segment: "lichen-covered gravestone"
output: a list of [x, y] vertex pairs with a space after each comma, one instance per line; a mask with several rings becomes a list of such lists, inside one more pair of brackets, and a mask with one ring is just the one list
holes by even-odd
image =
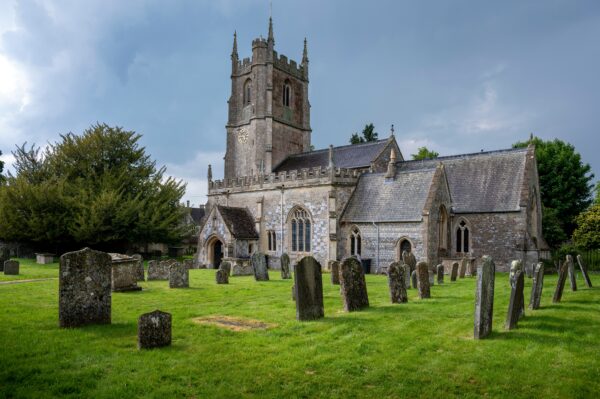
[[431, 298], [430, 294], [429, 275], [428, 266], [426, 262], [421, 261], [417, 263], [416, 269], [417, 283], [418, 293], [420, 298], [422, 299]]
[[165, 262], [159, 262], [154, 260], [148, 261], [148, 275], [147, 277], [148, 281], [155, 280], [169, 280], [169, 265]]
[[332, 285], [339, 285], [340, 283], [339, 273], [340, 267], [340, 262], [338, 261], [330, 261], [329, 263], [329, 267], [331, 271], [331, 281]]
[[462, 258], [460, 263], [459, 278], [465, 278], [468, 262], [469, 262], [467, 258]]
[[265, 254], [258, 252], [252, 255], [251, 259], [252, 267], [254, 272], [255, 280], [258, 281], [269, 281], [269, 276], [267, 267], [267, 263]]
[[225, 271], [229, 276], [231, 273], [231, 263], [227, 261], [224, 261], [220, 263], [219, 269]]
[[458, 273], [459, 265], [459, 263], [458, 262], [454, 262], [452, 263], [451, 274], [451, 281], [454, 282], [456, 281]]
[[145, 279], [144, 271], [143, 258], [141, 254], [133, 254], [132, 257], [133, 258], [138, 262], [137, 265], [137, 281], [144, 281]]
[[323, 293], [321, 266], [319, 262], [311, 256], [306, 256], [297, 263], [294, 268], [294, 294], [296, 301], [296, 318], [301, 321], [314, 320], [319, 319], [324, 317]]
[[401, 265], [404, 275], [404, 279], [405, 287], [406, 289], [410, 289], [411, 285], [411, 276], [410, 267], [407, 265], [403, 263]]
[[229, 282], [229, 274], [223, 269], [218, 269], [215, 276], [217, 285], [218, 284], [228, 284]]
[[404, 303], [408, 301], [407, 293], [405, 283], [405, 271], [403, 266], [398, 262], [393, 262], [388, 268], [387, 275], [388, 273], [388, 284], [390, 292], [390, 299], [392, 303]]
[[[518, 260], [512, 260], [509, 275], [509, 282], [511, 287], [516, 287], [516, 280], [517, 272], [520, 271], [524, 275], [524, 270], [522, 261]], [[520, 308], [519, 318], [524, 317], [525, 313], [524, 298], [524, 294], [518, 297], [522, 301], [518, 304]]]
[[568, 275], [570, 283], [571, 291], [577, 291], [576, 275], [575, 270], [573, 259], [571, 255], [566, 255], [567, 265]]
[[558, 271], [558, 276], [557, 285], [553, 297], [553, 303], [559, 303], [561, 300], [568, 272], [568, 265], [567, 261], [563, 262]]
[[344, 306], [344, 310], [348, 312], [359, 310], [369, 306], [369, 303], [365, 278], [364, 272], [361, 263], [355, 258], [351, 257], [344, 260], [340, 266], [340, 285]]
[[443, 284], [444, 280], [444, 267], [442, 264], [438, 264], [436, 268], [437, 282], [439, 284]]
[[138, 277], [138, 261], [132, 258], [126, 256], [124, 257], [118, 257], [112, 256], [111, 285], [113, 292], [117, 292], [138, 291], [142, 289], [141, 287], [137, 285]]
[[19, 273], [19, 267], [20, 265], [18, 261], [14, 260], [7, 260], [3, 263], [4, 267], [4, 274], [7, 275], [18, 275]]
[[156, 309], [155, 311], [141, 315], [138, 320], [138, 349], [147, 349], [168, 346], [171, 344], [171, 334], [172, 318], [171, 314], [157, 310]]
[[189, 271], [184, 264], [178, 262], [174, 262], [169, 265], [169, 288], [189, 288]]
[[536, 266], [533, 273], [533, 278], [531, 294], [529, 306], [530, 309], [538, 309], [540, 306], [542, 292], [543, 288], [544, 270], [544, 266], [540, 261]]
[[581, 256], [582, 255], [577, 255], [577, 261], [587, 286], [592, 289], [592, 284], [589, 276], [587, 268]]
[[409, 251], [403, 251], [402, 254], [402, 260], [405, 264], [409, 265], [411, 272], [415, 270], [416, 268], [416, 263], [417, 265], [416, 259], [413, 253]]
[[477, 277], [476, 300], [474, 324], [474, 339], [482, 339], [488, 336], [492, 329], [494, 295], [495, 275], [495, 264], [490, 256], [483, 256], [481, 265], [477, 270]]
[[522, 270], [518, 269], [514, 272], [514, 276], [513, 280], [515, 285], [511, 284], [511, 291], [505, 327], [509, 330], [516, 328], [518, 322], [522, 315], [522, 303], [524, 303], [524, 274]]
[[411, 273], [411, 277], [412, 287], [413, 289], [417, 289], [417, 272], [418, 271], [414, 270]]
[[287, 253], [283, 253], [280, 258], [281, 270], [281, 278], [284, 279], [289, 279], [291, 278], [290, 267], [290, 259], [288, 254]]
[[90, 324], [111, 324], [111, 259], [110, 254], [85, 248], [81, 250], [64, 254], [60, 257], [59, 278], [59, 327], [75, 327]]

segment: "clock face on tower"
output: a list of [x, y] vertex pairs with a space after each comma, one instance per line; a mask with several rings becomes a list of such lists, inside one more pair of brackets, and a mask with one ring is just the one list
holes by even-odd
[[246, 143], [248, 139], [248, 130], [247, 132], [246, 128], [239, 128], [237, 131], [237, 138], [239, 143], [242, 144]]

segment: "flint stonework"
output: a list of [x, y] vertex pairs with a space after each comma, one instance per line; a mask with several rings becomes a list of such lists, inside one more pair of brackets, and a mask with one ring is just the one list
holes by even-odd
[[521, 305], [524, 301], [524, 274], [522, 270], [517, 270], [514, 275], [514, 284], [511, 288], [511, 293], [510, 297], [508, 310], [505, 327], [508, 331], [509, 330], [516, 328], [518, 322], [521, 317], [522, 313], [522, 309]]
[[444, 268], [442, 264], [438, 264], [436, 268], [437, 282], [439, 284], [443, 284], [444, 280]]
[[477, 277], [476, 300], [474, 324], [474, 339], [482, 339], [488, 336], [492, 330], [493, 309], [494, 297], [495, 273], [495, 264], [490, 256], [483, 256], [481, 265], [477, 270]]
[[85, 248], [81, 250], [64, 254], [60, 257], [59, 276], [59, 327], [76, 327], [91, 324], [111, 324], [111, 258], [109, 254]]
[[398, 262], [393, 262], [388, 268], [388, 283], [390, 294], [390, 299], [392, 303], [404, 303], [408, 301], [408, 300], [405, 282], [405, 271], [403, 266]]
[[541, 299], [543, 287], [544, 271], [544, 266], [541, 262], [536, 265], [533, 273], [533, 277], [531, 294], [529, 306], [530, 309], [538, 309], [540, 306]]
[[361, 263], [354, 257], [344, 259], [340, 267], [340, 283], [344, 306], [344, 310], [348, 312], [359, 310], [369, 306], [369, 303], [365, 278], [364, 272]]
[[415, 270], [414, 269], [411, 273], [411, 277], [412, 287], [413, 289], [417, 289], [417, 271]]
[[138, 349], [147, 349], [167, 346], [171, 345], [171, 338], [172, 318], [171, 314], [157, 310], [141, 315], [138, 320]]
[[329, 265], [331, 272], [331, 284], [334, 285], [340, 285], [339, 271], [340, 269], [340, 262], [338, 261], [331, 261], [330, 260]]
[[301, 321], [316, 320], [324, 317], [323, 292], [321, 266], [317, 260], [311, 256], [306, 256], [297, 263], [294, 268], [294, 291], [296, 302], [296, 318]]
[[459, 267], [459, 263], [457, 262], [453, 262], [451, 272], [451, 280], [452, 282], [456, 281], [458, 273]]
[[568, 272], [568, 265], [567, 260], [561, 264], [561, 266], [558, 271], [558, 276], [557, 285], [553, 297], [553, 303], [558, 303], [561, 301], [565, 283], [567, 278]]
[[259, 252], [252, 254], [251, 261], [256, 281], [269, 281], [269, 276], [267, 267], [267, 263], [265, 254]]
[[577, 291], [576, 274], [573, 259], [571, 255], [567, 255], [566, 257], [568, 268], [568, 275], [570, 283], [571, 291]]
[[589, 276], [587, 268], [581, 256], [582, 255], [577, 255], [577, 261], [580, 269], [584, 278], [586, 285], [590, 288], [592, 288], [592, 284]]
[[4, 267], [4, 274], [7, 275], [18, 275], [19, 273], [19, 267], [20, 265], [18, 261], [14, 260], [7, 260], [3, 263]]
[[215, 276], [217, 285], [218, 284], [228, 284], [229, 282], [229, 274], [223, 269], [218, 269]]
[[417, 285], [419, 297], [422, 299], [430, 298], [429, 272], [427, 262], [418, 262], [416, 267]]
[[289, 279], [291, 278], [290, 267], [290, 259], [288, 254], [287, 253], [283, 253], [280, 258], [281, 270], [281, 278], [284, 279]]
[[189, 271], [184, 264], [178, 262], [174, 262], [169, 265], [169, 288], [189, 288]]

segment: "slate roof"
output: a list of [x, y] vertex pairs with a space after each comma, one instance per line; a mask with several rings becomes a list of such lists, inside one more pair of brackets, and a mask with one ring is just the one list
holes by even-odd
[[503, 212], [518, 211], [526, 161], [527, 148], [520, 148], [442, 157], [430, 160], [416, 161], [406, 161], [397, 163], [398, 171], [413, 171], [433, 168], [441, 162], [444, 164], [453, 204], [453, 212], [458, 213]]
[[238, 239], [258, 239], [258, 235], [255, 229], [255, 224], [252, 216], [246, 208], [241, 208], [222, 206], [217, 206], [218, 210], [222, 217], [228, 229], [233, 236]]
[[[389, 139], [383, 139], [378, 141], [361, 144], [341, 146], [333, 148], [333, 156], [335, 168], [356, 168], [369, 167], [371, 162], [380, 154], [389, 142]], [[319, 167], [326, 168], [329, 164], [329, 148], [292, 155], [289, 156], [280, 163], [274, 168], [274, 172], [278, 173], [284, 171], [299, 170], [303, 168], [308, 168]]]
[[205, 214], [205, 208], [197, 208], [191, 207], [193, 208], [189, 208], [191, 217], [196, 224], [199, 225], [201, 224], [201, 221]]
[[398, 222], [421, 221], [423, 211], [429, 192], [435, 172], [435, 167], [430, 169], [401, 172], [397, 173], [394, 179], [386, 180], [385, 173], [369, 173], [361, 176], [344, 212], [342, 220], [346, 222]]

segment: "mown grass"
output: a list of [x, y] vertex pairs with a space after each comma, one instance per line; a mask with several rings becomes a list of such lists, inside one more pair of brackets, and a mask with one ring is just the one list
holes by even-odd
[[[600, 390], [600, 345], [598, 333], [600, 325], [600, 288], [582, 288], [575, 293], [566, 288], [562, 304], [550, 303], [557, 276], [547, 276], [541, 310], [529, 311], [517, 330], [505, 331], [503, 327], [508, 303], [509, 290], [507, 274], [499, 273], [496, 278], [494, 332], [487, 340], [472, 340], [475, 278], [468, 278], [432, 288], [432, 300], [418, 300], [415, 290], [410, 290], [408, 304], [389, 304], [386, 277], [369, 275], [367, 279], [371, 308], [351, 314], [342, 312], [338, 286], [329, 285], [329, 275], [324, 275], [325, 319], [314, 322], [297, 322], [291, 292], [292, 280], [279, 280], [278, 272], [271, 272], [271, 281], [257, 283], [250, 277], [232, 277], [228, 286], [215, 285], [213, 270], [191, 270], [189, 289], [169, 289], [167, 282], [143, 282], [143, 292], [112, 294], [112, 325], [67, 329], [58, 329], [58, 280], [0, 286], [0, 396], [5, 397], [222, 397], [321, 398], [444, 397], [597, 397]], [[173, 345], [167, 348], [139, 352], [136, 346], [137, 316], [157, 308], [173, 314]], [[192, 322], [193, 317], [223, 315], [255, 319], [278, 325], [272, 329], [235, 332]], [[525, 292], [528, 300], [532, 281], [527, 279]]]
[[59, 265], [58, 261], [51, 264], [43, 265], [37, 264], [34, 259], [18, 259], [19, 263], [20, 263], [18, 275], [6, 275], [2, 272], [0, 272], [0, 282], [6, 281], [30, 279], [51, 278], [58, 278], [58, 269]]

